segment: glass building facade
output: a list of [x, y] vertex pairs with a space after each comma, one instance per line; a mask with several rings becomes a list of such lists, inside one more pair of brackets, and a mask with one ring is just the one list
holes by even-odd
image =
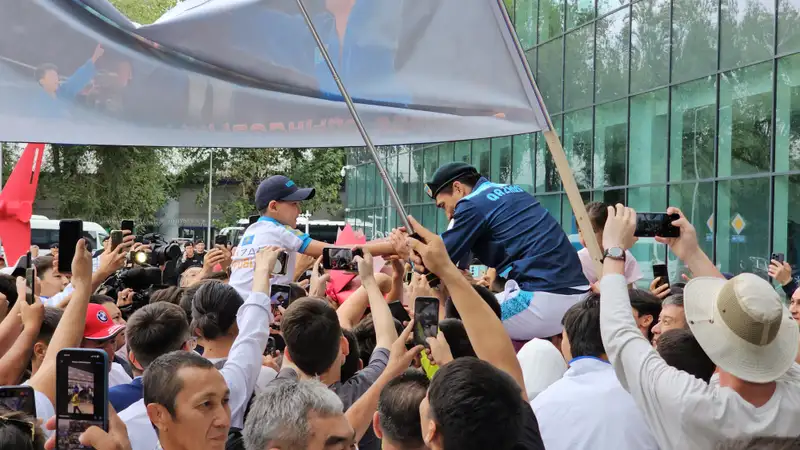
[[[640, 211], [664, 211], [668, 205], [680, 207], [696, 227], [701, 245], [723, 271], [734, 273], [747, 271], [765, 275], [771, 252], [783, 253], [794, 267], [800, 260], [800, 200], [800, 0], [506, 0], [506, 4], [585, 201], [622, 202]], [[541, 135], [522, 135], [484, 140], [381, 148], [382, 158], [409, 212], [429, 228], [443, 231], [448, 223], [424, 192], [423, 183], [441, 163], [457, 160], [471, 163], [492, 181], [517, 184], [535, 195], [571, 236], [577, 232], [569, 202], [561, 187], [559, 176]], [[351, 151], [348, 164], [353, 166], [346, 179], [348, 221], [371, 237], [379, 237], [398, 223], [375, 167], [364, 150]], [[633, 250], [647, 277], [651, 262], [668, 261], [673, 282], [684, 271], [664, 247], [644, 239]]]

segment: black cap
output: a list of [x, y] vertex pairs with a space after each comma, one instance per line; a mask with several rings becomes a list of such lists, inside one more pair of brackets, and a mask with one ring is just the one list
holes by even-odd
[[451, 184], [459, 178], [465, 175], [473, 174], [477, 174], [478, 170], [474, 167], [463, 162], [453, 162], [442, 165], [438, 168], [433, 175], [433, 179], [425, 184], [425, 188], [426, 194], [434, 200], [440, 191]]
[[285, 201], [289, 202], [309, 200], [313, 198], [315, 194], [315, 189], [311, 188], [298, 188], [293, 181], [284, 176], [278, 175], [268, 178], [260, 183], [256, 193], [255, 200], [257, 211], [264, 211], [271, 201]]

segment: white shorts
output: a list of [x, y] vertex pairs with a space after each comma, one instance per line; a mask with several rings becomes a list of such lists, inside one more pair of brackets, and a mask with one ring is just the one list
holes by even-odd
[[[503, 324], [512, 340], [521, 341], [526, 341], [536, 338], [544, 339], [561, 333], [563, 328], [561, 322], [566, 311], [572, 306], [585, 298], [589, 293], [571, 294], [557, 294], [545, 292], [532, 292], [521, 290], [518, 284], [513, 280], [507, 280], [503, 294], [497, 296], [501, 306]], [[589, 290], [589, 286], [574, 287], [574, 290]]]

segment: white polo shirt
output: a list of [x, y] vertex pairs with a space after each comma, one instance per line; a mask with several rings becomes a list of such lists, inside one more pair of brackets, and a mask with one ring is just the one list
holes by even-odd
[[298, 230], [280, 223], [274, 219], [267, 217], [261, 217], [257, 222], [247, 228], [233, 258], [231, 278], [229, 284], [236, 289], [243, 298], [247, 298], [252, 290], [256, 254], [261, 248], [269, 246], [279, 246], [288, 252], [286, 275], [272, 277], [271, 283], [286, 284], [291, 283], [294, 278], [295, 261], [297, 252], [304, 252], [312, 240], [310, 236]]
[[580, 357], [572, 360], [564, 376], [539, 394], [531, 403], [539, 423], [542, 440], [548, 450], [659, 450], [658, 446], [642, 414], [638, 409], [633, 398], [620, 384], [610, 363], [594, 357]]

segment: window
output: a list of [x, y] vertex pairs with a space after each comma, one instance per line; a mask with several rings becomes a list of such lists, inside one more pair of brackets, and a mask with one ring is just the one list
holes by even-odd
[[[565, 194], [560, 197], [562, 202], [561, 209], [561, 217], [560, 222], [564, 231], [567, 235], [578, 235], [578, 229], [572, 206], [567, 195]], [[581, 192], [581, 196], [584, 203], [585, 204], [589, 202], [591, 193], [589, 192]]]
[[568, 162], [576, 180], [577, 185], [581, 189], [587, 189], [591, 187], [592, 181], [591, 173], [592, 165], [592, 143], [593, 139], [592, 126], [592, 108], [582, 110], [565, 115], [564, 136], [564, 147]]
[[594, 58], [594, 24], [589, 24], [566, 35], [566, 47], [564, 93], [564, 110], [575, 109], [592, 104], [594, 88], [593, 84]]
[[626, 176], [628, 121], [628, 100], [624, 99], [596, 107], [595, 115], [594, 164], [594, 188], [601, 188], [626, 185]]
[[404, 204], [410, 202], [410, 190], [409, 186], [410, 180], [410, 176], [409, 153], [402, 153], [398, 155], [398, 177], [397, 186], [398, 194]]
[[509, 184], [511, 181], [511, 149], [512, 137], [501, 137], [492, 139], [491, 144], [491, 173], [490, 180], [496, 183]]
[[361, 165], [356, 167], [355, 172], [355, 183], [356, 187], [354, 193], [353, 191], [354, 197], [353, 204], [355, 208], [359, 208], [364, 206], [365, 198], [366, 185], [365, 181], [366, 173], [366, 165]]
[[564, 31], [564, 0], [539, 0], [539, 42], [544, 42], [557, 36]]
[[514, 16], [515, 28], [520, 41], [524, 49], [529, 49], [535, 45], [537, 36], [538, 0], [517, 0], [515, 6], [515, 12]]
[[776, 114], [775, 165], [775, 171], [800, 170], [800, 55], [794, 55], [789, 57], [781, 58], [778, 62], [778, 70], [776, 100]]
[[631, 64], [631, 91], [636, 92], [667, 84], [669, 80], [670, 34], [670, 2], [666, 0], [644, 0], [632, 5]]
[[[715, 195], [713, 182], [706, 182], [702, 183], [688, 183], [669, 186], [669, 205], [679, 208], [696, 229], [699, 243], [701, 248], [709, 257], [713, 259], [713, 232], [706, 222], [713, 221], [713, 200]], [[680, 279], [680, 273], [690, 274], [670, 251], [669, 267], [671, 279]]]
[[490, 177], [490, 141], [487, 139], [473, 141], [472, 147], [473, 153], [472, 158], [473, 164], [478, 170], [483, 177]]
[[769, 240], [769, 212], [770, 178], [761, 178], [719, 182], [717, 196], [717, 216], [716, 232], [717, 248], [716, 261], [721, 267], [722, 271], [734, 273], [749, 272], [762, 276], [767, 276], [768, 260], [770, 255]]
[[672, 75], [673, 81], [680, 81], [689, 80], [713, 73], [717, 68], [718, 22], [718, 0], [673, 0], [672, 53]]
[[423, 158], [424, 154], [423, 151], [417, 151], [415, 147], [415, 151], [410, 152], [411, 157], [410, 186], [410, 197], [409, 202], [415, 203], [422, 201], [422, 197], [425, 195], [422, 185], [423, 181]]
[[439, 152], [440, 146], [430, 145], [424, 151], [424, 174], [421, 182], [423, 185], [420, 201], [425, 202], [430, 200], [427, 194], [425, 193], [424, 184], [432, 180], [434, 172], [438, 168]]
[[668, 102], [668, 92], [666, 88], [649, 93], [631, 97], [630, 126], [630, 152], [628, 178], [630, 184], [634, 185], [638, 184], [665, 183], [667, 175]]
[[605, 101], [619, 98], [627, 94], [628, 89], [630, 31], [630, 16], [629, 9], [625, 8], [605, 18], [598, 20], [596, 24], [596, 95], [595, 102], [599, 103]]
[[594, 0], [567, 0], [567, 12], [566, 10], [567, 26], [568, 30], [576, 27], [588, 22], [594, 18]]
[[598, 0], [597, 5], [598, 15], [603, 15], [607, 13], [628, 3], [628, 0]]
[[[537, 193], [544, 192], [552, 192], [560, 190], [561, 184], [560, 177], [545, 140], [543, 136], [537, 139], [535, 165], [536, 163], [536, 174], [535, 178], [536, 186], [535, 190]], [[561, 136], [563, 116], [557, 116], [552, 118], [553, 124], [558, 135]]]
[[714, 144], [716, 124], [716, 88], [715, 77], [708, 78], [684, 84], [673, 88], [671, 114], [670, 147], [670, 180], [687, 180], [714, 177]]
[[784, 253], [787, 261], [792, 265], [796, 274], [798, 263], [800, 263], [800, 210], [796, 207], [800, 202], [800, 176], [781, 176], [775, 178], [774, 195], [774, 217], [773, 221], [774, 227], [773, 244], [771, 252]]
[[512, 165], [513, 169], [512, 178], [512, 183], [521, 187], [530, 193], [534, 193], [534, 179], [535, 157], [535, 151], [534, 142], [536, 138], [534, 134], [526, 134], [513, 137], [513, 152]]
[[800, 50], [800, 0], [778, 0], [778, 44], [777, 53], [782, 54]]
[[771, 124], [772, 116], [772, 62], [740, 69], [721, 75], [719, 118], [718, 175], [725, 176], [747, 174], [769, 171], [770, 165]]
[[542, 205], [553, 217], [557, 221], [561, 223], [561, 194], [551, 194], [549, 195], [543, 195], [537, 196], [538, 200]]
[[768, 58], [773, 54], [775, 0], [721, 0], [721, 57], [720, 66], [724, 69], [737, 67]]
[[451, 142], [447, 142], [449, 143], [444, 143], [439, 146], [439, 162], [437, 167], [447, 163], [455, 161], [455, 143]]
[[423, 226], [427, 229], [435, 232], [437, 228], [437, 216], [438, 216], [435, 205], [431, 204], [432, 205], [426, 205], [422, 207], [423, 211]]
[[563, 37], [555, 40], [548, 42], [539, 47], [539, 62], [537, 68], [537, 74], [536, 81], [549, 113], [554, 114], [562, 111], [562, 94], [563, 46]]
[[472, 141], [461, 141], [455, 143], [454, 158], [450, 161], [459, 161], [468, 163], [471, 163], [471, 153]]

